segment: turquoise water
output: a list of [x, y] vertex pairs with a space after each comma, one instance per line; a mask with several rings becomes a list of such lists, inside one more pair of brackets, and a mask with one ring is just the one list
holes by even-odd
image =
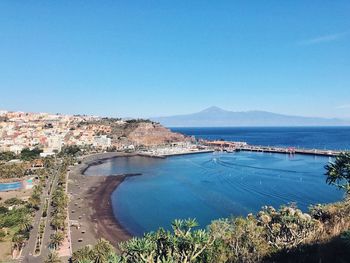
[[147, 231], [155, 230], [159, 227], [169, 227], [171, 222], [177, 218], [196, 218], [203, 228], [214, 219], [232, 216], [245, 215], [259, 211], [262, 206], [269, 205], [276, 207], [291, 202], [296, 202], [301, 209], [306, 210], [310, 204], [325, 203], [336, 201], [343, 197], [343, 193], [325, 183], [324, 166], [330, 158], [299, 155], [292, 156], [281, 154], [239, 152], [237, 153], [221, 153], [199, 154], [171, 157], [164, 159], [157, 159], [142, 157], [119, 158], [108, 160], [102, 164], [90, 167], [86, 172], [87, 175], [102, 175], [126, 173], [142, 173], [142, 176], [132, 177], [127, 178], [112, 194], [113, 211], [122, 225], [130, 232], [135, 235], [139, 235]]
[[21, 182], [15, 182], [11, 183], [0, 183], [0, 192], [3, 191], [16, 190], [21, 188], [22, 186]]

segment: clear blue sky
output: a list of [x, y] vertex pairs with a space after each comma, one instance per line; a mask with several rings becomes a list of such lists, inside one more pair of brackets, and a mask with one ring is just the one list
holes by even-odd
[[213, 105], [232, 110], [264, 110], [281, 113], [309, 116], [333, 116], [350, 118], [350, 1], [291, 1], [207, 1], [203, 0], [133, 1], [29, 1], [1, 0], [0, 5], [0, 109], [70, 113], [81, 113], [114, 116], [159, 116], [195, 112]]

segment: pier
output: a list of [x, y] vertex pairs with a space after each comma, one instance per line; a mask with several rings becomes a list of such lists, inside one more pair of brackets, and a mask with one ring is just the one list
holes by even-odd
[[254, 146], [252, 145], [246, 145], [248, 146], [240, 147], [236, 148], [237, 151], [243, 151], [262, 152], [273, 153], [294, 154], [314, 155], [321, 156], [334, 157], [340, 154], [340, 151], [313, 149], [289, 148], [279, 147]]
[[342, 151], [329, 150], [323, 149], [325, 150], [317, 149], [307, 149], [291, 147], [274, 147], [268, 146], [250, 145], [245, 142], [240, 142], [218, 141], [205, 141], [204, 144], [215, 149], [215, 150], [231, 152], [236, 151], [240, 151], [263, 152], [270, 153], [293, 154], [297, 154], [312, 155], [321, 156], [334, 157], [340, 154]]

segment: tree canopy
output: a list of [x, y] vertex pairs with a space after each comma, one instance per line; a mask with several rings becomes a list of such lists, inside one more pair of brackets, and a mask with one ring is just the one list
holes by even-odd
[[16, 157], [16, 154], [10, 151], [6, 151], [4, 152], [0, 152], [0, 160], [3, 161], [9, 161], [13, 159], [16, 159], [17, 155]]
[[36, 147], [37, 148], [35, 148], [31, 150], [28, 148], [24, 148], [21, 152], [20, 156], [22, 160], [29, 161], [39, 158], [40, 158], [40, 153], [44, 152], [40, 149]]
[[62, 156], [67, 155], [74, 156], [78, 154], [78, 153], [82, 151], [81, 150], [79, 146], [75, 145], [69, 145], [71, 146], [67, 146], [63, 147], [59, 155]]
[[334, 162], [331, 162], [325, 166], [327, 179], [326, 180], [328, 184], [336, 185], [338, 188], [343, 189], [348, 193], [350, 193], [350, 153], [348, 152], [346, 153], [342, 153], [338, 156], [336, 158]]

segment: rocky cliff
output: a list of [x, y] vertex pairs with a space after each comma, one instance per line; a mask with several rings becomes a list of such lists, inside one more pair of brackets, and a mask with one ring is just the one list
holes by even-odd
[[173, 132], [158, 123], [150, 121], [151, 120], [136, 119], [124, 121], [121, 121], [117, 119], [105, 118], [96, 121], [92, 121], [81, 124], [82, 125], [90, 125], [93, 127], [110, 127], [107, 129], [99, 130], [99, 134], [107, 136], [112, 139], [112, 144], [120, 146], [126, 146], [132, 144], [136, 146], [153, 146], [168, 143], [175, 142], [179, 142], [187, 140], [185, 136], [181, 134]]
[[142, 145], [149, 146], [156, 145], [173, 142], [179, 142], [185, 140], [185, 136], [181, 134], [172, 132], [168, 129], [159, 124], [155, 123], [141, 123], [136, 124], [138, 125], [126, 136], [130, 141], [137, 145]]

